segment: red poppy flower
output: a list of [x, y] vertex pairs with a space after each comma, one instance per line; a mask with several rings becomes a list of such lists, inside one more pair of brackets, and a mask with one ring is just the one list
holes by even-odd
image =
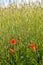
[[11, 48], [9, 49], [11, 53], [14, 53], [14, 49]]
[[21, 40], [21, 37], [18, 37], [18, 40]]
[[36, 49], [35, 44], [30, 44], [30, 48], [33, 50], [35, 50]]
[[10, 42], [12, 44], [16, 44], [16, 40], [15, 39], [11, 39]]

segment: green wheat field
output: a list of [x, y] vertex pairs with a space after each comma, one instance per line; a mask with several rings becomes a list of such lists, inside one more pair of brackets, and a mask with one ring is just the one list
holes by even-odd
[[[5, 9], [1, 8], [0, 9], [0, 65], [43, 65], [43, 7], [35, 7], [27, 6], [23, 6], [23, 7], [19, 9], [17, 7], [13, 8], [15, 7], [3, 8]], [[9, 42], [13, 39], [17, 40], [16, 41], [16, 45], [15, 43], [14, 45]], [[34, 44], [35, 45], [35, 49], [32, 50], [30, 47], [30, 44]]]

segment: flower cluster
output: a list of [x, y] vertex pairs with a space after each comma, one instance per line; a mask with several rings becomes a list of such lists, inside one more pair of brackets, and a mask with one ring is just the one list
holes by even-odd
[[[31, 43], [29, 47], [30, 47], [31, 50], [35, 50], [36, 48], [35, 44], [33, 43]], [[17, 41], [15, 40], [17, 39], [11, 39], [10, 42], [12, 45], [15, 45]], [[13, 53], [14, 53], [14, 49], [10, 48], [10, 52]], [[18, 40], [21, 40], [21, 38], [18, 38]]]
[[[15, 39], [11, 39], [10, 42], [13, 46], [14, 45], [16, 44], [16, 40]], [[11, 53], [14, 53], [14, 49], [11, 48], [9, 49]]]

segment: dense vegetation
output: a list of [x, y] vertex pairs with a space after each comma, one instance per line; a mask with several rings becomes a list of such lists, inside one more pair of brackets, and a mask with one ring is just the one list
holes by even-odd
[[[12, 7], [6, 8], [4, 9], [0, 8], [0, 65], [43, 65], [43, 8], [41, 7], [34, 7], [28, 6], [24, 6], [20, 9]], [[32, 48], [30, 44], [34, 45], [33, 46]], [[13, 43], [12, 41], [13, 39]]]

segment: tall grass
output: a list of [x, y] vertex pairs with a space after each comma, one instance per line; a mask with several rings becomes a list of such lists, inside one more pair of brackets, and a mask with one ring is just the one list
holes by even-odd
[[[6, 10], [6, 8], [4, 9], [0, 8], [0, 65], [43, 65], [43, 8], [41, 7], [33, 7], [33, 8], [30, 6], [24, 6], [20, 9], [12, 7], [7, 8]], [[31, 44], [32, 43], [36, 45], [36, 50], [34, 51], [31, 50], [29, 46], [29, 44]], [[10, 44], [10, 40], [12, 39], [16, 39], [17, 42], [15, 46], [14, 44], [14, 46]], [[16, 51], [14, 53], [10, 53], [9, 48], [12, 48]], [[19, 36], [21, 38], [22, 39], [18, 40]]]

